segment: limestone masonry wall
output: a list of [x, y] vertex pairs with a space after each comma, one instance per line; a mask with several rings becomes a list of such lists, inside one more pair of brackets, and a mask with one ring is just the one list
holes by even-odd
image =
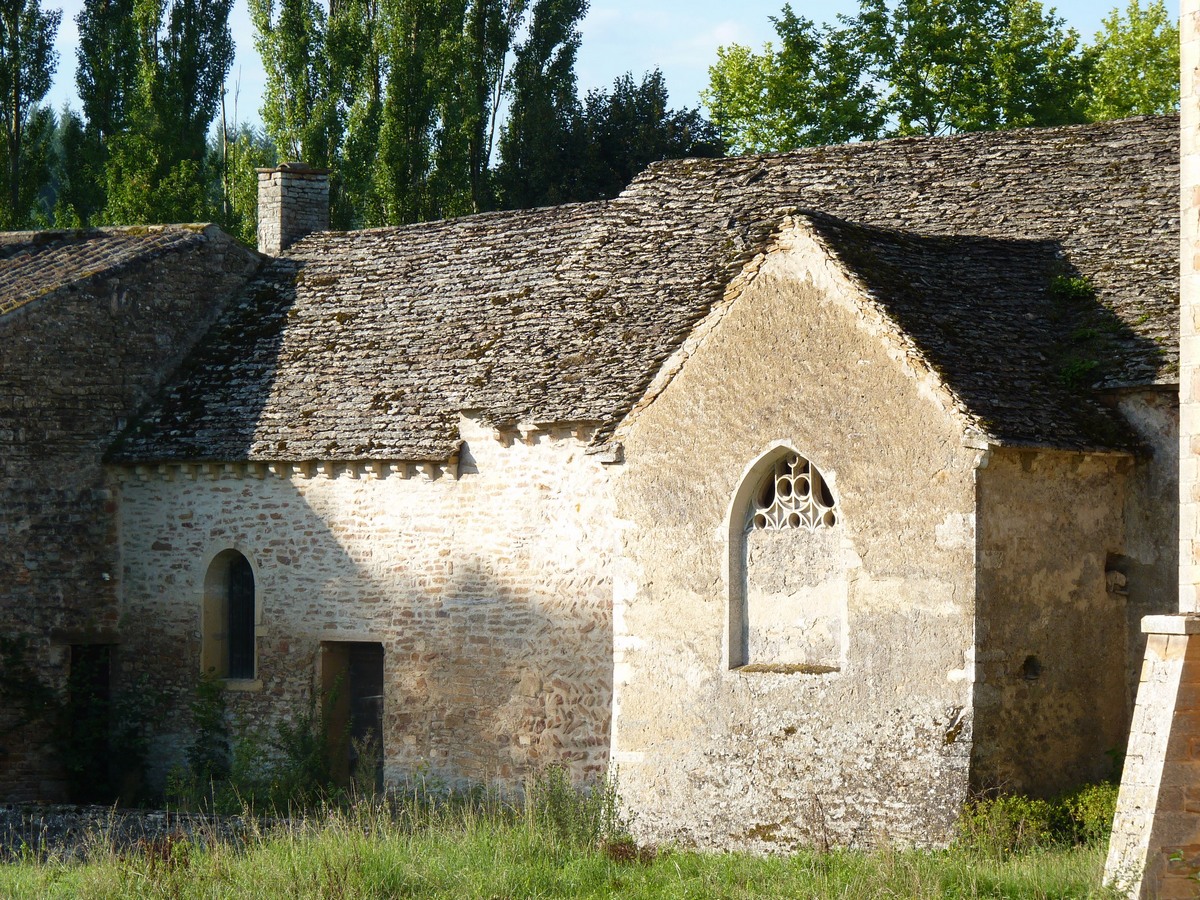
[[[799, 843], [861, 846], [891, 842], [929, 844], [946, 840], [966, 793], [971, 742], [975, 451], [965, 446], [948, 397], [925, 373], [910, 368], [867, 307], [854, 304], [855, 289], [816, 247], [803, 243], [770, 256], [715, 329], [690, 347], [690, 357], [660, 396], [623, 430], [626, 464], [614, 484], [618, 515], [627, 522], [615, 586], [615, 689], [614, 758], [639, 837], [725, 848], [785, 849]], [[841, 560], [848, 589], [844, 659], [836, 671], [818, 674], [803, 667], [730, 668], [726, 662], [730, 567], [728, 552], [741, 524], [727, 525], [728, 509], [751, 462], [784, 443], [817, 465], [837, 502]]]
[[[116, 643], [119, 570], [114, 499], [100, 460], [113, 438], [174, 369], [214, 317], [223, 299], [256, 269], [259, 259], [213, 229], [197, 249], [155, 257], [114, 277], [88, 281], [83, 289], [60, 289], [0, 318], [0, 389], [0, 635], [29, 639], [29, 663], [50, 685], [60, 688], [72, 643]], [[14, 730], [11, 723], [29, 711], [0, 708], [0, 796], [10, 799], [61, 797], [65, 789], [40, 721]]]
[[1138, 456], [1132, 469], [1126, 476], [1124, 510], [1124, 547], [1119, 555], [1109, 560], [1109, 568], [1124, 577], [1127, 660], [1127, 695], [1131, 717], [1140, 678], [1146, 640], [1141, 626], [1143, 617], [1174, 612], [1178, 608], [1179, 548], [1179, 395], [1177, 387], [1169, 385], [1154, 389], [1121, 391], [1116, 400], [1117, 407], [1145, 443], [1148, 452]]
[[1144, 623], [1146, 650], [1105, 873], [1105, 882], [1129, 898], [1193, 897], [1200, 866], [1200, 818], [1196, 801], [1200, 779], [1200, 718], [1197, 714], [1197, 683], [1200, 679], [1200, 621], [1193, 614], [1200, 612], [1200, 543], [1197, 539], [1200, 505], [1200, 263], [1200, 146], [1198, 131], [1200, 124], [1200, 1], [1182, 0], [1180, 7], [1180, 336], [1178, 530], [1178, 616], [1149, 616]]
[[[1116, 578], [1116, 561], [1124, 547], [1123, 507], [1131, 457], [996, 449], [978, 472], [978, 580], [975, 675], [975, 739], [971, 777], [976, 787], [1047, 796], [1113, 775], [1114, 756], [1122, 754], [1133, 702], [1128, 690], [1129, 653], [1126, 614], [1128, 584]], [[1140, 667], [1140, 654], [1131, 663]]]
[[530, 768], [565, 762], [578, 780], [602, 773], [608, 760], [612, 673], [611, 603], [612, 511], [606, 468], [584, 452], [588, 429], [499, 434], [465, 419], [458, 475], [432, 464], [349, 464], [305, 466], [180, 468], [126, 473], [121, 488], [123, 632], [128, 648], [122, 678], [147, 673], [168, 692], [172, 712], [163, 719], [154, 754], [160, 778], [188, 744], [187, 702], [200, 675], [200, 613], [205, 573], [215, 555], [232, 547], [249, 558], [255, 573], [259, 607], [257, 681], [228, 692], [234, 718], [253, 729], [269, 728], [308, 709], [322, 641], [371, 641], [384, 645], [384, 742], [386, 777], [394, 781], [420, 770], [453, 781], [517, 783]]

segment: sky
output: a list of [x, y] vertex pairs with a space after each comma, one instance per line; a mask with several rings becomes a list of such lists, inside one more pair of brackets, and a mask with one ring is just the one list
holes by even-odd
[[[589, 89], [606, 87], [628, 70], [637, 78], [657, 67], [663, 71], [673, 106], [696, 106], [718, 47], [736, 42], [757, 48], [775, 36], [769, 17], [780, 12], [784, 0], [639, 0], [594, 0], [581, 26], [582, 42], [576, 66], [581, 96]], [[227, 115], [230, 122], [261, 123], [260, 109], [265, 77], [253, 45], [253, 32], [245, 0], [235, 0], [230, 24], [238, 54], [228, 77]], [[60, 58], [55, 83], [47, 99], [56, 109], [67, 103], [80, 107], [74, 85], [77, 32], [74, 20], [82, 6], [82, 0], [60, 0], [64, 16], [56, 42]], [[1089, 41], [1118, 0], [1065, 0], [1044, 5], [1054, 6], [1067, 23]], [[793, 11], [817, 22], [831, 21], [838, 13], [851, 14], [859, 8], [856, 0], [792, 0]], [[1180, 0], [1167, 0], [1168, 11], [1177, 18]], [[42, 0], [43, 9], [59, 6], [54, 0]]]

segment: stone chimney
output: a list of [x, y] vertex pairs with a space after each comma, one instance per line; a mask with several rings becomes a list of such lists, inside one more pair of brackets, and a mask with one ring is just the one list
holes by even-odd
[[329, 229], [329, 191], [328, 170], [312, 168], [306, 164], [297, 162], [284, 162], [276, 168], [260, 168], [256, 170], [258, 174], [258, 251], [267, 255], [277, 255], [307, 234]]

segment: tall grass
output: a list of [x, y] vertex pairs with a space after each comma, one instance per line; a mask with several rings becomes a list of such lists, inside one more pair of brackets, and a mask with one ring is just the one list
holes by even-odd
[[963, 847], [946, 851], [804, 852], [784, 857], [761, 858], [736, 853], [709, 854], [669, 848], [639, 848], [621, 831], [613, 793], [607, 785], [582, 794], [553, 772], [531, 784], [522, 803], [512, 804], [489, 792], [436, 796], [420, 792], [325, 809], [266, 827], [251, 826], [238, 840], [168, 837], [121, 849], [97, 837], [83, 863], [57, 858], [24, 861], [0, 868], [0, 896], [8, 898], [335, 898], [456, 897], [508, 900], [519, 898], [740, 898], [763, 897], [878, 898], [1026, 898], [1105, 897], [1099, 887], [1104, 856], [1103, 843], [1001, 855]]

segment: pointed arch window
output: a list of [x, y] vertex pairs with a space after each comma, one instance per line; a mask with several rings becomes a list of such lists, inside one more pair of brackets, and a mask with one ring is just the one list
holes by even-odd
[[843, 547], [842, 515], [831, 484], [814, 463], [791, 447], [779, 444], [750, 465], [730, 509], [729, 568], [730, 575], [728, 660], [730, 667], [747, 671], [790, 672], [819, 674], [840, 671], [846, 655], [849, 582]]
[[777, 531], [789, 528], [802, 528], [808, 531], [832, 527], [837, 524], [838, 519], [832, 494], [820, 472], [807, 460], [795, 453], [788, 453], [776, 461], [769, 473], [763, 478], [756, 492], [750, 516], [749, 529]]

